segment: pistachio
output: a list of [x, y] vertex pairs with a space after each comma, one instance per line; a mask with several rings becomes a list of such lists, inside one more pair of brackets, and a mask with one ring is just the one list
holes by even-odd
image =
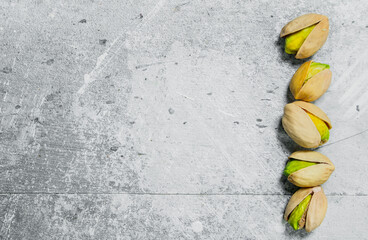
[[295, 99], [297, 99], [309, 102], [314, 101], [320, 97], [325, 93], [329, 86], [331, 81], [332, 73], [329, 69], [330, 65], [314, 62], [312, 60], [302, 64], [292, 77], [289, 88]]
[[296, 230], [303, 228], [308, 232], [311, 232], [321, 224], [325, 216], [327, 209], [327, 199], [325, 195], [321, 186], [317, 186], [312, 188], [302, 188], [297, 191], [293, 195], [290, 199], [285, 211], [284, 215], [284, 219]]
[[295, 101], [295, 102], [287, 104], [284, 109], [284, 114], [282, 118], [282, 124], [284, 129], [289, 136], [298, 144], [303, 147], [308, 148], [315, 148], [323, 144], [328, 141], [329, 137], [329, 129], [332, 128], [330, 120], [324, 112], [319, 108], [313, 104], [301, 101]]
[[327, 38], [329, 30], [329, 22], [327, 17], [323, 15], [312, 13], [306, 14], [296, 18], [284, 26], [280, 34], [280, 37], [286, 37], [285, 44], [285, 52], [289, 54], [296, 54], [295, 58], [300, 59], [307, 58], [311, 56], [321, 48], [325, 42]]
[[320, 185], [327, 181], [330, 176], [335, 168], [332, 162], [324, 155], [320, 153], [312, 151], [299, 151], [292, 153], [289, 157], [290, 160], [287, 164], [284, 171], [284, 175], [288, 176], [288, 181], [299, 187], [312, 187]]

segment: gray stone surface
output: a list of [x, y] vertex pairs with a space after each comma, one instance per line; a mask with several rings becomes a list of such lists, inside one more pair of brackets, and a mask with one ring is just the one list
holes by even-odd
[[[364, 225], [368, 218], [366, 174], [368, 170], [367, 154], [368, 128], [368, 50], [368, 2], [364, 1], [143, 1], [17, 1], [3, 0], [0, 6], [0, 239], [337, 239], [364, 239], [368, 233]], [[330, 202], [326, 219], [314, 233], [294, 232], [282, 219], [283, 211], [289, 197], [296, 189], [281, 176], [288, 155], [299, 148], [285, 134], [280, 124], [283, 107], [291, 98], [287, 89], [290, 78], [302, 62], [283, 53], [282, 42], [278, 37], [281, 27], [294, 17], [309, 12], [322, 13], [330, 17], [330, 34], [326, 44], [312, 59], [330, 64], [333, 74], [332, 84], [326, 94], [316, 102], [331, 118], [333, 126], [329, 143], [317, 150], [329, 156], [337, 168], [324, 188]]]

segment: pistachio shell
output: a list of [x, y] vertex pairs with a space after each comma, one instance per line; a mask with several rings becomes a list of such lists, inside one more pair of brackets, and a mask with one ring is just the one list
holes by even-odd
[[321, 224], [326, 214], [327, 210], [327, 199], [323, 191], [322, 187], [315, 187], [313, 191], [314, 192], [309, 206], [306, 218], [305, 230], [308, 232], [311, 232]]
[[307, 102], [314, 101], [323, 95], [327, 90], [330, 84], [332, 76], [332, 72], [328, 69], [325, 69], [312, 77], [304, 84], [304, 82], [308, 73], [310, 66], [313, 60], [306, 62], [300, 66], [300, 68], [296, 71], [291, 80], [289, 88], [295, 99], [299, 99]]
[[318, 107], [315, 105], [311, 103], [300, 101], [296, 101], [292, 103], [295, 104], [312, 114], [324, 121], [327, 125], [330, 130], [332, 127], [331, 122], [327, 115]]
[[300, 91], [302, 87], [306, 77], [312, 61], [307, 61], [301, 65], [295, 73], [292, 78], [289, 86], [290, 90], [294, 97], [297, 96]]
[[289, 181], [295, 185], [301, 187], [311, 187], [320, 185], [327, 181], [334, 169], [334, 167], [330, 165], [326, 164], [319, 164], [311, 166], [299, 170], [293, 173], [288, 176], [288, 181]]
[[308, 209], [307, 208], [305, 227], [306, 231], [309, 232], [313, 230], [319, 226], [322, 222], [325, 216], [327, 209], [327, 199], [325, 195], [321, 186], [316, 186], [318, 187], [302, 188], [295, 192], [288, 202], [284, 215], [284, 219], [287, 221], [291, 213], [298, 205], [304, 198], [311, 194], [313, 195], [310, 201]]
[[303, 147], [308, 148], [314, 148], [319, 146], [321, 142], [321, 137], [316, 127], [311, 119], [303, 109], [294, 102], [286, 105], [284, 109], [284, 114], [282, 120], [282, 124], [284, 129], [289, 136], [298, 144]]
[[311, 187], [320, 185], [327, 181], [330, 176], [335, 168], [331, 161], [327, 157], [320, 153], [312, 151], [297, 151], [290, 155], [289, 158], [310, 162], [321, 163], [316, 165], [310, 166], [299, 170], [292, 173], [288, 176], [288, 180], [295, 185], [301, 187]]
[[317, 24], [305, 40], [299, 49], [294, 58], [301, 59], [307, 58], [311, 56], [321, 48], [325, 42], [328, 36], [329, 30], [329, 22], [327, 17], [323, 15], [312, 13], [306, 14], [296, 18], [284, 26], [280, 34], [280, 38], [294, 33], [312, 25]]
[[311, 56], [317, 52], [323, 45], [327, 39], [329, 31], [329, 22], [327, 16], [326, 18], [322, 20], [319, 22], [308, 36], [298, 51], [295, 57], [297, 59], [302, 59], [307, 58]]
[[310, 162], [323, 163], [332, 164], [328, 157], [318, 152], [314, 151], [302, 150], [304, 151], [297, 151], [293, 153], [289, 156], [289, 159], [293, 159], [305, 161]]
[[281, 32], [280, 37], [284, 37], [290, 34], [294, 33], [319, 22], [323, 19], [327, 18], [326, 16], [318, 14], [313, 13], [309, 13], [298, 17], [294, 19], [287, 24], [283, 27]]
[[331, 82], [332, 74], [332, 72], [328, 69], [326, 69], [318, 73], [308, 80], [309, 81], [305, 84], [303, 86], [297, 94], [296, 93], [295, 99], [300, 99], [309, 102], [314, 101], [323, 95], [327, 90]]

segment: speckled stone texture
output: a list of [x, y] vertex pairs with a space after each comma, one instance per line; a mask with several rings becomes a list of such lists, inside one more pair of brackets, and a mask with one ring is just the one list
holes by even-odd
[[[43, 0], [16, 1], [2, 0], [0, 7], [0, 239], [365, 239], [367, 235], [368, 209], [367, 159], [368, 149], [368, 33], [368, 1], [186, 1], [124, 1], [80, 0], [51, 1]], [[315, 102], [331, 117], [333, 127], [329, 142], [317, 150], [332, 159], [336, 169], [324, 187], [329, 203], [327, 215], [323, 224], [310, 235], [303, 231], [294, 232], [282, 218], [284, 209], [290, 196], [296, 189], [281, 175], [288, 155], [299, 148], [284, 132], [280, 122], [284, 105], [292, 100], [288, 87], [289, 79], [303, 61], [283, 53], [283, 40], [279, 39], [280, 29], [292, 19], [309, 11], [324, 14], [330, 17], [330, 34], [325, 46], [311, 58], [316, 61], [330, 64], [333, 75], [331, 86], [325, 95]]]

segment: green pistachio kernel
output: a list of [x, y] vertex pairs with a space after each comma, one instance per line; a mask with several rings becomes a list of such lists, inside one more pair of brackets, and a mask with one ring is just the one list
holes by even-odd
[[328, 69], [331, 67], [327, 64], [325, 64], [314, 62], [311, 63], [311, 64], [304, 82], [303, 85], [312, 77], [318, 73], [326, 69]]
[[311, 32], [314, 29], [315, 25], [313, 25], [287, 36], [285, 40], [285, 52], [288, 54], [296, 54], [304, 42], [305, 40]]
[[329, 130], [327, 125], [324, 121], [317, 117], [309, 113], [307, 113], [308, 115], [311, 119], [315, 125], [317, 129], [321, 136], [321, 140], [323, 143], [328, 141], [329, 139]]
[[293, 211], [290, 216], [288, 221], [290, 225], [295, 229], [293, 230], [298, 230], [299, 228], [299, 223], [304, 213], [307, 209], [308, 206], [311, 199], [311, 195], [308, 195], [307, 197], [302, 200], [299, 204]]

